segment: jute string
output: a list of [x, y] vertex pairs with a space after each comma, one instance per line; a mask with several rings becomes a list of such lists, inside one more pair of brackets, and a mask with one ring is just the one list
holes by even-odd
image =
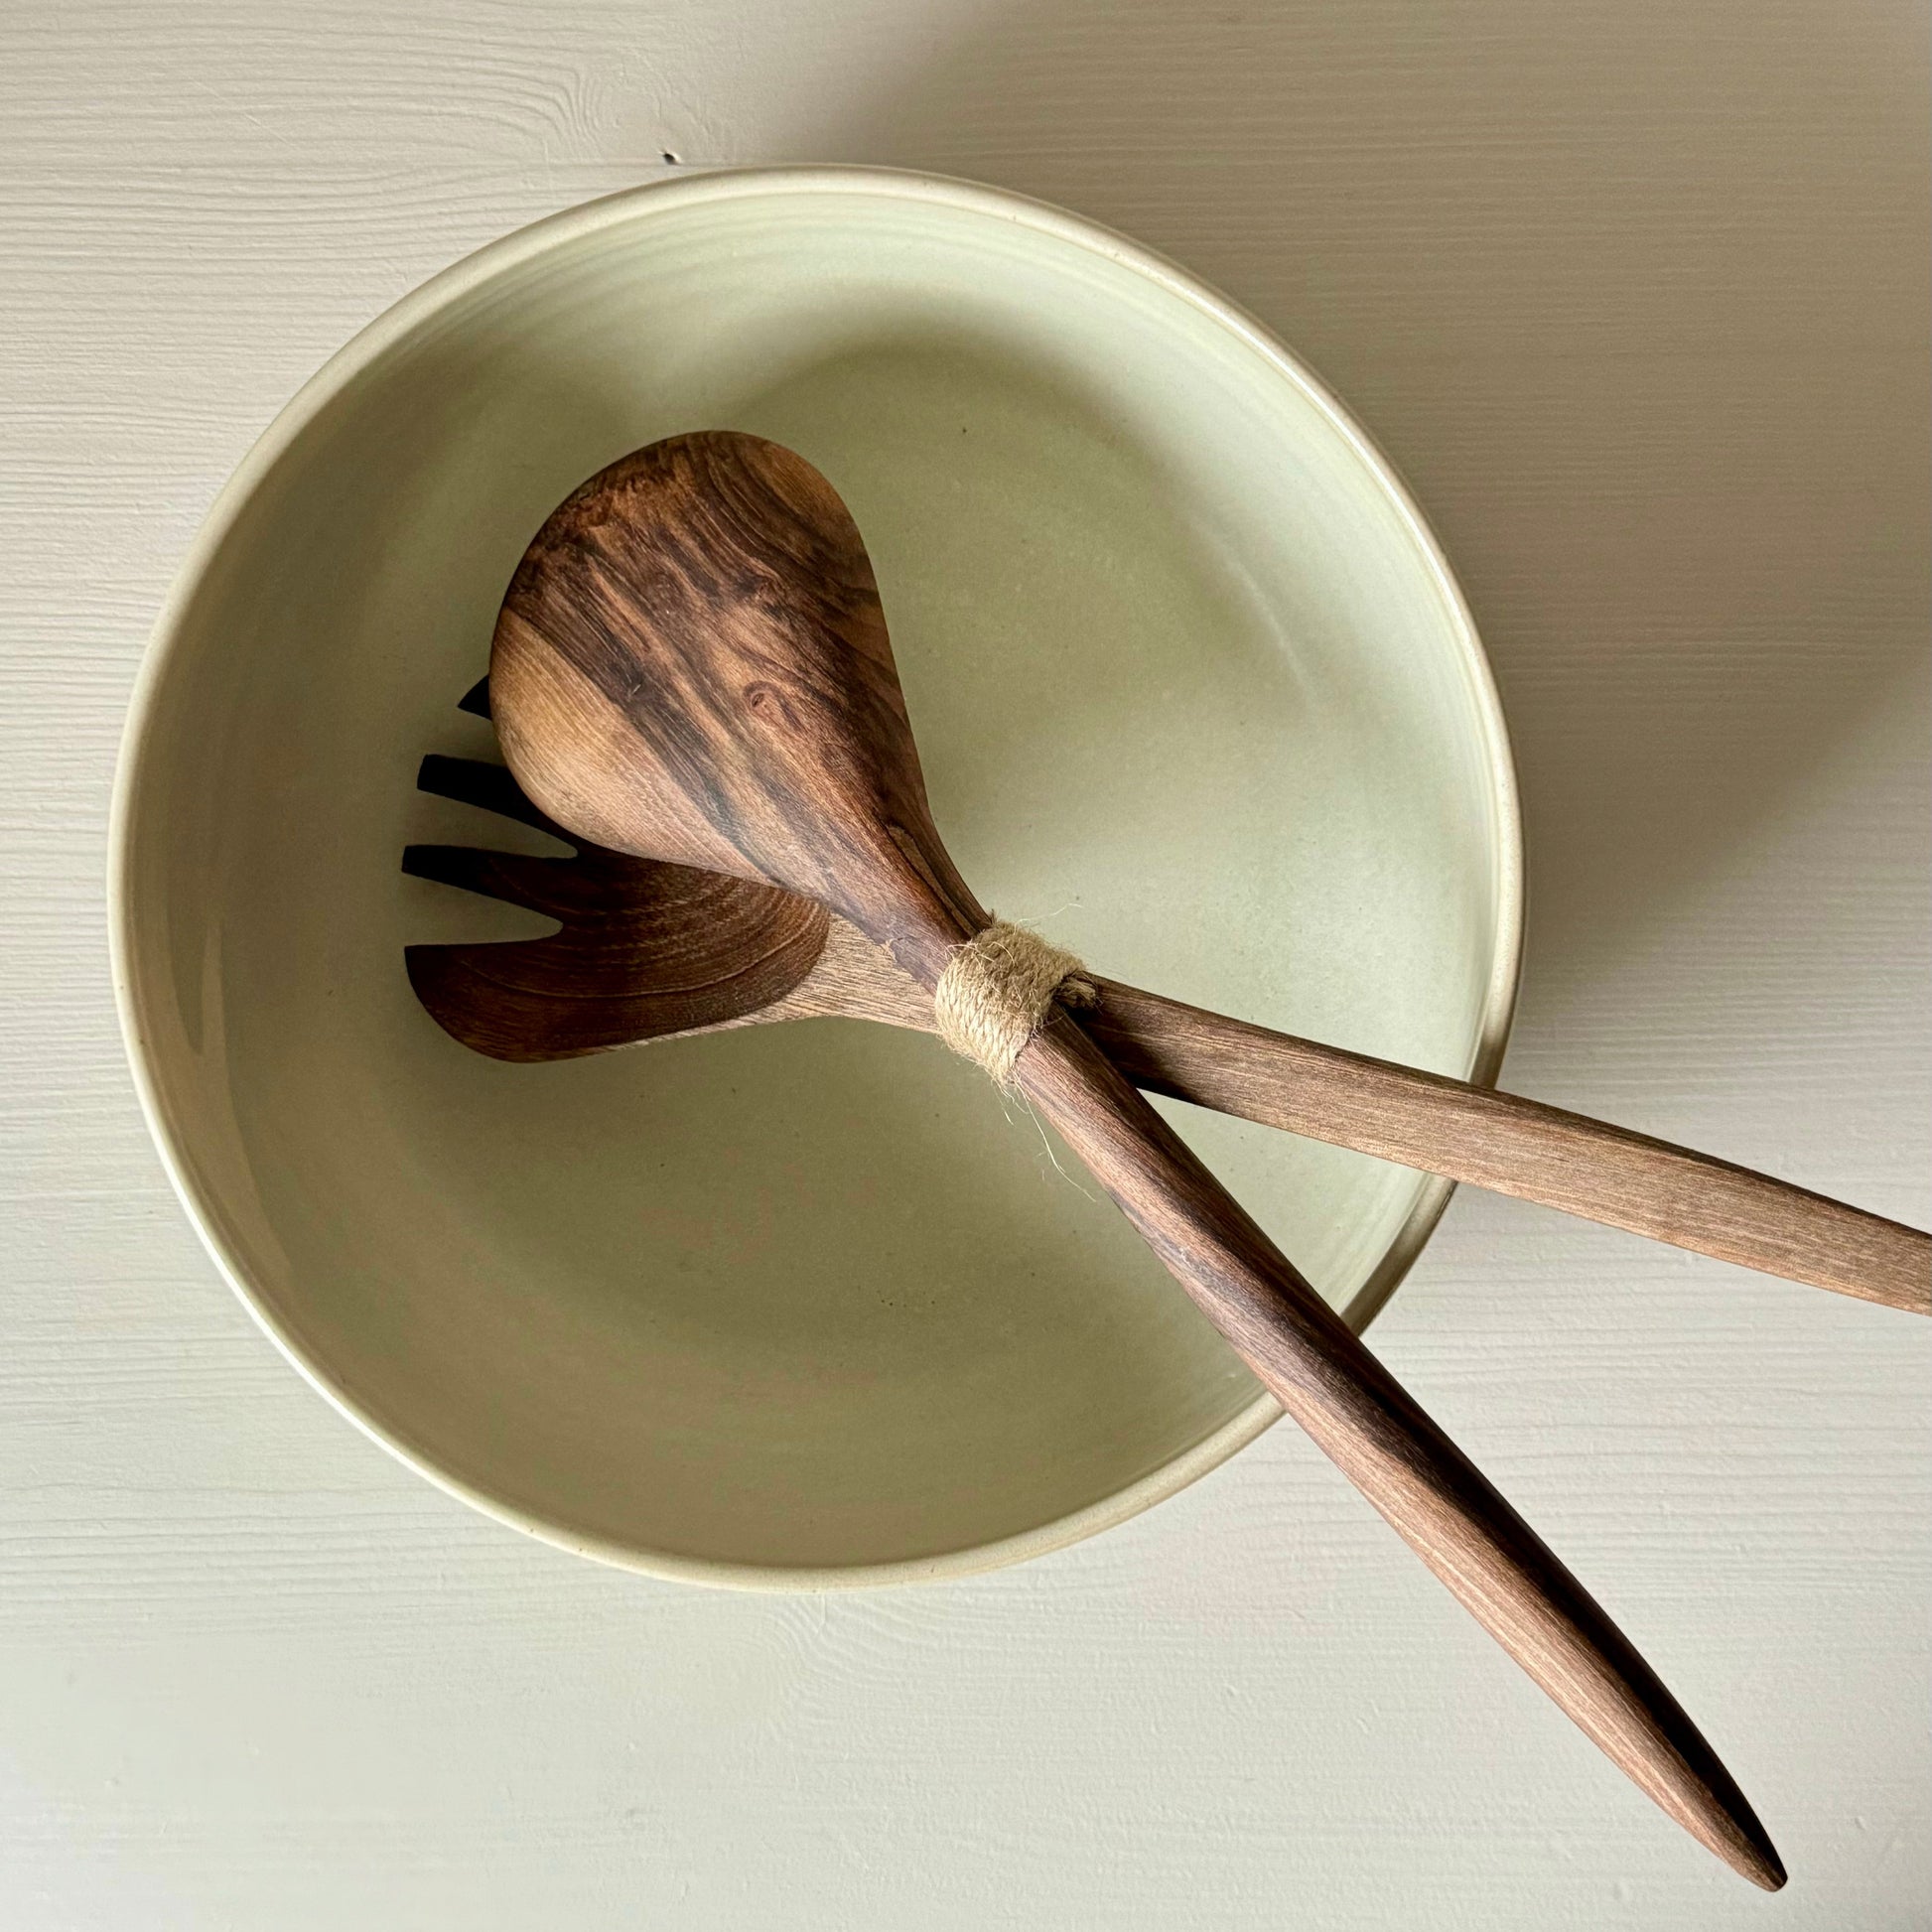
[[1027, 928], [997, 919], [951, 955], [934, 994], [939, 1035], [952, 1050], [982, 1066], [1003, 1089], [1011, 1085], [1013, 1068], [1030, 1041], [1047, 1021], [1055, 1001], [1075, 1009], [1097, 1005], [1098, 990], [1075, 955], [1052, 945]]

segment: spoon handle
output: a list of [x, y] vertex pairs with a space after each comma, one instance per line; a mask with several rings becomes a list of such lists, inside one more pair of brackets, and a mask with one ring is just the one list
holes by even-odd
[[1682, 1708], [1578, 1581], [1312, 1290], [1074, 1022], [1062, 1014], [1037, 1035], [1017, 1063], [1016, 1076], [1173, 1273], [1288, 1411], [1482, 1624], [1605, 1753], [1669, 1814], [1733, 1868], [1769, 1890], [1783, 1883], [1783, 1866], [1747, 1801]]
[[1118, 1068], [1144, 1088], [1595, 1220], [1771, 1274], [1923, 1314], [1932, 1313], [1932, 1236], [1755, 1172], [1541, 1103], [1277, 1033], [1115, 983], [1100, 981], [1101, 1003], [1083, 1022]]

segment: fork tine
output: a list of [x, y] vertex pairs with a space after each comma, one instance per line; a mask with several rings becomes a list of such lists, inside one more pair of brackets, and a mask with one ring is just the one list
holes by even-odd
[[417, 777], [417, 789], [484, 809], [515, 820], [569, 842], [569, 835], [541, 812], [523, 792], [505, 766], [485, 761], [431, 754], [422, 759]]
[[561, 917], [568, 887], [562, 873], [574, 862], [561, 859], [543, 859], [456, 845], [412, 844], [403, 848], [402, 869], [405, 874], [464, 890], [553, 917]]
[[491, 718], [488, 677], [486, 675], [470, 688], [458, 702], [458, 709], [485, 719]]

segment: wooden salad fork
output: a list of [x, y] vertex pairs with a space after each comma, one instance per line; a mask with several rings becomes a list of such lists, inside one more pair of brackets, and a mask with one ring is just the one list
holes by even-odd
[[[1099, 1001], [1080, 1021], [1118, 1069], [1141, 1088], [1583, 1216], [1761, 1271], [1923, 1314], [1932, 1312], [1932, 1235], [1714, 1158], [1537, 1102], [1236, 1021], [1094, 975]], [[421, 761], [419, 788], [523, 822], [578, 847], [574, 857], [538, 858], [452, 845], [409, 845], [403, 870], [556, 918], [561, 930], [540, 939], [407, 947], [408, 976], [425, 1009], [460, 1042], [505, 1061], [542, 1061], [731, 1028], [820, 1017], [851, 1017], [933, 1033], [933, 1000], [884, 949], [817, 903], [765, 884], [621, 854], [576, 838], [536, 809], [503, 765], [431, 754]], [[463, 710], [489, 717], [486, 678], [460, 700]]]
[[[801, 457], [756, 438], [720, 433], [671, 438], [603, 471], [555, 511], [523, 557], [499, 616], [489, 671], [492, 709], [511, 771], [540, 810], [568, 832], [614, 851], [782, 888], [841, 915], [932, 996], [992, 923], [950, 861], [931, 819], [868, 555], [838, 494]], [[1768, 1889], [1783, 1884], [1783, 1866], [1742, 1793], [1683, 1710], [1587, 1591], [1223, 1190], [1063, 1006], [1024, 1041], [1010, 1077], [1090, 1169], [1167, 1266], [1298, 1422], [1545, 1690], [1661, 1807], [1734, 1868]], [[779, 953], [812, 943], [797, 923]]]

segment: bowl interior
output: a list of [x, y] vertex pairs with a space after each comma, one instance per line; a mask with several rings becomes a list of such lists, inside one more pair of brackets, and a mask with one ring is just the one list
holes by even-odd
[[[787, 1025], [535, 1068], [495, 1064], [455, 1046], [413, 1003], [401, 966], [407, 941], [542, 931], [544, 922], [400, 875], [412, 837], [543, 849], [542, 839], [412, 789], [422, 752], [490, 753], [487, 728], [457, 713], [520, 551], [553, 505], [591, 471], [666, 433], [729, 425], [796, 446], [844, 492], [872, 548], [939, 826], [981, 897], [1121, 977], [1301, 1033], [1461, 1074], [1500, 1036], [1515, 954], [1514, 828], [1494, 712], [1458, 606], [1397, 494], [1322, 400], [1223, 318], [1118, 254], [1007, 204], [850, 179], [722, 182], [646, 192], [514, 238], [421, 294], [304, 393], [214, 516], [165, 628], [123, 803], [127, 1006], [160, 1130], [207, 1232], [275, 1334], [358, 1418], [473, 1499], [571, 1545], [667, 1571], [737, 1577], [946, 1566], [1034, 1548], [1149, 1499], [1267, 1421], [1257, 1387], [1079, 1170], [1028, 1116], [928, 1039], [839, 1021]], [[1182, 1130], [1337, 1306], [1376, 1278], [1426, 1199], [1419, 1175], [1178, 1107]]]

